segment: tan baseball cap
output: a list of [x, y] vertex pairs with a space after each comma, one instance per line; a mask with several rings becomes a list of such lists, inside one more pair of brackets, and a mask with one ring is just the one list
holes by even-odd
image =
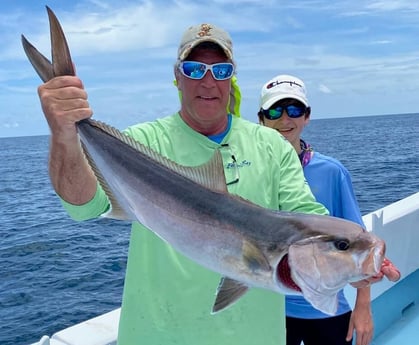
[[189, 27], [184, 33], [181, 40], [178, 50], [178, 60], [183, 61], [190, 53], [194, 47], [203, 42], [211, 42], [215, 43], [221, 47], [225, 53], [228, 59], [233, 60], [232, 41], [230, 35], [226, 31], [211, 24], [201, 24]]

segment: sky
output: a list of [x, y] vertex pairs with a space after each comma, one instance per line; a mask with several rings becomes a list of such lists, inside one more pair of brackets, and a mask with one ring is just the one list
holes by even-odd
[[24, 54], [21, 43], [21, 33], [46, 56], [50, 57], [49, 28], [45, 4], [54, 11], [61, 23], [67, 38], [78, 76], [83, 80], [95, 118], [121, 129], [135, 123], [147, 121], [175, 113], [179, 108], [178, 94], [173, 82], [173, 68], [180, 39], [187, 26], [203, 23], [212, 23], [225, 29], [232, 36], [238, 82], [242, 92], [241, 116], [256, 123], [260, 89], [265, 82], [279, 74], [293, 74], [305, 82], [312, 111], [312, 119], [411, 113], [419, 112], [419, 2], [410, 0], [293, 0], [214, 0], [154, 0], [150, 1], [118, 0], [47, 0], [43, 1], [23, 0], [0, 0], [0, 137], [10, 137], [49, 134], [49, 129], [41, 108], [36, 88], [42, 83]]

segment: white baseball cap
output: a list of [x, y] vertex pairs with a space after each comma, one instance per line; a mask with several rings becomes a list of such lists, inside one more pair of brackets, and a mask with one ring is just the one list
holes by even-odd
[[260, 107], [265, 110], [268, 110], [271, 106], [277, 102], [282, 99], [289, 98], [295, 99], [303, 103], [307, 107], [309, 106], [304, 83], [301, 79], [290, 75], [279, 75], [274, 78], [270, 80], [263, 86], [261, 90], [260, 101]]

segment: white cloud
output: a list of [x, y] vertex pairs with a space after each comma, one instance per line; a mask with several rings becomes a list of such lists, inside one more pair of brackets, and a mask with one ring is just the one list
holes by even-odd
[[375, 44], [380, 45], [390, 44], [394, 42], [391, 40], [379, 40], [371, 42], [371, 44]]
[[7, 122], [2, 123], [2, 126], [7, 129], [12, 129], [17, 128], [21, 125], [17, 122], [12, 120], [8, 120]]
[[395, 0], [391, 1], [387, 0], [379, 0], [377, 1], [373, 1], [366, 5], [367, 10], [368, 9], [388, 12], [391, 11], [405, 10], [408, 11], [415, 11], [415, 12], [419, 11], [419, 3], [409, 0]]
[[327, 86], [323, 84], [319, 84], [318, 89], [319, 91], [323, 93], [328, 94], [332, 93], [332, 92]]
[[[259, 91], [262, 84], [276, 74], [287, 73], [301, 77], [309, 87], [310, 98], [316, 105], [316, 112], [328, 117], [332, 98], [345, 104], [334, 116], [356, 114], [362, 97], [362, 111], [377, 114], [383, 108], [397, 114], [392, 97], [400, 97], [400, 92], [393, 96], [395, 80], [406, 104], [414, 105], [419, 87], [418, 49], [412, 44], [419, 35], [418, 23], [414, 19], [419, 5], [405, 1], [393, 1], [355, 2], [347, 0], [333, 2], [325, 0], [279, 1], [228, 0], [208, 1], [167, 0], [143, 1], [80, 0], [65, 2], [51, 0], [49, 5], [57, 15], [67, 36], [78, 73], [82, 78], [89, 93], [89, 99], [97, 116], [109, 119], [118, 127], [136, 121], [155, 118], [177, 110], [178, 105], [176, 89], [172, 85], [174, 64], [178, 42], [184, 29], [189, 25], [204, 22], [210, 22], [227, 29], [233, 38], [238, 70], [238, 76], [243, 95], [243, 114], [253, 120]], [[35, 2], [26, 2], [6, 8], [4, 2], [0, 2], [0, 101], [3, 107], [0, 122], [6, 123], [5, 114], [12, 113], [18, 122], [28, 114], [32, 115], [45, 125], [35, 90], [40, 81], [25, 57], [20, 41], [21, 32], [47, 56], [51, 53], [46, 9]]]

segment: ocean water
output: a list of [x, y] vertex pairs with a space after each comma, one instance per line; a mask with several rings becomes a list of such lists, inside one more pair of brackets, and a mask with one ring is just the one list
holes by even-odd
[[[62, 329], [119, 307], [121, 301], [130, 227], [126, 222], [100, 219], [78, 223], [71, 220], [63, 210], [51, 187], [47, 171], [48, 149], [48, 136], [0, 138], [0, 345], [26, 345], [37, 341], [44, 335], [50, 335]], [[419, 114], [313, 120], [305, 130], [304, 137], [316, 150], [340, 159], [351, 172], [362, 215], [419, 191]]]
[[409, 114], [407, 115], [391, 115], [358, 117], [335, 119], [322, 119], [311, 121], [304, 131], [303, 138], [313, 146], [315, 150], [339, 159], [348, 169], [351, 173], [355, 192], [357, 196], [362, 216], [368, 213], [419, 191], [419, 114]]

